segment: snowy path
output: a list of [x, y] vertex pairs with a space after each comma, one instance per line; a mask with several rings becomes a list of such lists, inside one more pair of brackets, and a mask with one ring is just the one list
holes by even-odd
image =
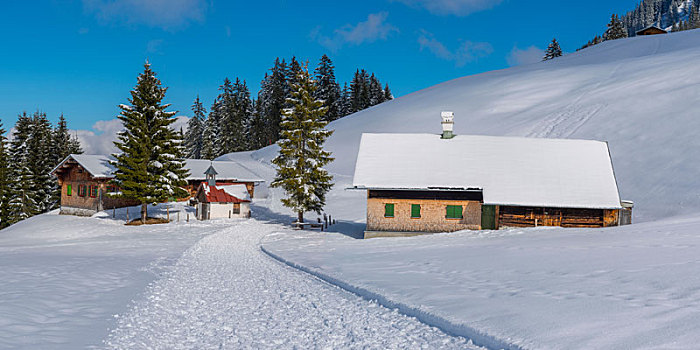
[[260, 251], [259, 242], [264, 235], [282, 228], [250, 219], [203, 239], [186, 252], [166, 277], [150, 286], [143, 300], [135, 303], [127, 314], [119, 318], [117, 327], [106, 340], [108, 348], [124, 349], [159, 348], [169, 349], [220, 348], [478, 348], [463, 338], [453, 337], [408, 317], [365, 300], [273, 260]]

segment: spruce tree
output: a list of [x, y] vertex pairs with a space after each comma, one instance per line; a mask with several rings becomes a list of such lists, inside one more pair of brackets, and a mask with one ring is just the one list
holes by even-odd
[[0, 121], [0, 228], [4, 228], [10, 225], [12, 221], [10, 206], [10, 201], [15, 185], [13, 178], [12, 168], [10, 166], [7, 144], [7, 140], [5, 136], [5, 131]]
[[323, 149], [323, 144], [333, 131], [324, 130], [328, 122], [323, 118], [326, 111], [322, 101], [314, 99], [315, 86], [305, 66], [299, 72], [292, 87], [292, 96], [287, 100], [291, 107], [284, 112], [284, 118], [282, 124], [282, 136], [278, 143], [280, 147], [279, 155], [271, 161], [277, 168], [277, 174], [270, 186], [275, 187], [280, 187], [286, 192], [287, 198], [282, 199], [282, 203], [296, 212], [298, 222], [303, 222], [303, 213], [309, 211], [320, 213], [325, 204], [325, 194], [333, 187], [332, 177], [323, 167], [332, 161], [331, 154]]
[[54, 156], [53, 162], [53, 166], [57, 165], [70, 154], [79, 154], [83, 153], [79, 140], [75, 137], [70, 135], [66, 120], [62, 114], [61, 114], [58, 122], [53, 131], [53, 150], [52, 152]]
[[38, 207], [34, 200], [35, 196], [32, 192], [34, 185], [34, 180], [29, 166], [28, 157], [28, 141], [31, 135], [32, 123], [32, 118], [24, 112], [19, 116], [15, 125], [9, 153], [10, 163], [12, 167], [11, 175], [15, 183], [12, 193], [9, 200], [9, 212], [10, 212], [8, 224], [12, 224], [32, 216], [38, 213]]
[[315, 71], [315, 78], [316, 87], [315, 98], [323, 101], [324, 106], [328, 109], [325, 118], [329, 122], [337, 119], [341, 117], [339, 109], [341, 103], [340, 88], [336, 80], [333, 63], [329, 57], [324, 54], [321, 58], [319, 63]]
[[385, 83], [384, 93], [385, 99], [386, 101], [393, 100], [393, 95], [389, 87], [388, 82], [386, 85]]
[[191, 108], [192, 108], [193, 116], [188, 122], [188, 128], [184, 138], [184, 144], [187, 154], [187, 158], [196, 159], [202, 159], [202, 154], [203, 142], [204, 126], [206, 115], [206, 111], [198, 96], [197, 96]]
[[611, 15], [611, 20], [608, 26], [608, 28], [603, 36], [604, 41], [620, 39], [627, 37], [627, 31], [622, 23], [616, 14]]
[[374, 73], [372, 73], [369, 79], [369, 106], [373, 106], [385, 102], [385, 95], [381, 83]]
[[161, 82], [150, 68], [150, 64], [146, 61], [143, 72], [138, 77], [137, 83], [128, 100], [130, 105], [120, 105], [121, 112], [118, 118], [124, 123], [124, 130], [118, 133], [118, 140], [114, 144], [122, 153], [114, 154], [115, 160], [112, 164], [116, 167], [114, 183], [121, 188], [122, 196], [137, 200], [141, 203], [141, 221], [146, 224], [148, 204], [154, 204], [174, 198], [184, 197], [187, 193], [183, 188], [186, 184], [187, 171], [184, 167], [184, 152], [179, 134], [169, 127], [176, 120], [172, 117], [177, 113], [166, 111], [170, 104], [162, 104], [167, 88], [161, 86]]
[[202, 158], [212, 160], [219, 156], [221, 149], [219, 141], [220, 129], [220, 119], [221, 102], [217, 99], [212, 106], [207, 119], [204, 124], [204, 129], [202, 139]]
[[556, 39], [555, 37], [549, 45], [542, 60], [545, 61], [553, 59], [562, 56], [562, 51], [559, 44]]
[[35, 214], [42, 213], [51, 210], [57, 206], [55, 191], [56, 191], [56, 181], [50, 173], [54, 166], [55, 156], [53, 146], [53, 131], [45, 113], [36, 111], [31, 119], [31, 129], [28, 137], [26, 141], [26, 162], [32, 181], [30, 188], [30, 195], [35, 205]]
[[250, 98], [250, 93], [245, 82], [237, 78], [235, 83], [231, 84], [230, 90], [224, 90], [220, 96], [221, 104], [221, 134], [218, 141], [221, 145], [221, 150], [219, 155], [240, 151], [247, 150], [247, 135], [245, 134], [247, 121], [252, 114], [252, 102]]
[[345, 82], [341, 91], [341, 101], [339, 109], [340, 115], [342, 118], [352, 113], [352, 99], [350, 90], [347, 82]]

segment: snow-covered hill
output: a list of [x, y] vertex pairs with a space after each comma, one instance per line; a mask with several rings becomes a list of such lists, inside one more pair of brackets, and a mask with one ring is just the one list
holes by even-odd
[[[335, 155], [336, 161], [328, 168], [343, 178], [352, 176], [361, 132], [440, 132], [440, 112], [447, 109], [455, 112], [455, 131], [459, 134], [503, 135], [558, 138], [596, 139], [609, 142], [622, 198], [636, 201], [635, 216], [637, 222], [695, 212], [700, 208], [700, 187], [697, 180], [700, 167], [700, 138], [696, 135], [700, 127], [700, 65], [696, 64], [700, 58], [700, 29], [659, 36], [638, 37], [607, 42], [551, 61], [459, 78], [407, 95], [349, 116], [329, 124], [335, 132], [326, 145]], [[254, 158], [269, 161], [278, 150], [273, 146], [252, 153]], [[335, 191], [343, 191], [340, 184]]]

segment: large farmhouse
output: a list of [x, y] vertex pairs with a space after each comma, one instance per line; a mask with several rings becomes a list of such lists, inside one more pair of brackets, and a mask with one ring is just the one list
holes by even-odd
[[[110, 163], [111, 157], [104, 155], [97, 155], [73, 154], [65, 158], [51, 173], [57, 178], [61, 191], [61, 214], [90, 216], [99, 211], [140, 204], [132, 200], [113, 198], [107, 194], [114, 192], [119, 192], [120, 189], [110, 183], [115, 169]], [[253, 198], [255, 185], [263, 181], [260, 177], [238, 163], [231, 161], [215, 161], [192, 159], [186, 159], [185, 166], [190, 173], [187, 189], [191, 197], [195, 195], [200, 184], [205, 181], [205, 171], [211, 166], [221, 176], [216, 180], [216, 184], [237, 185], [245, 186], [249, 198]]]
[[423, 134], [362, 134], [352, 188], [367, 190], [367, 226], [365, 237], [409, 235], [431, 232], [445, 232], [469, 229], [495, 229], [506, 226], [524, 227], [531, 226], [596, 227], [614, 226], [630, 220], [631, 203], [622, 206], [607, 143], [598, 141], [484, 136], [456, 136], [452, 135], [453, 115], [449, 112], [443, 114], [443, 135]]

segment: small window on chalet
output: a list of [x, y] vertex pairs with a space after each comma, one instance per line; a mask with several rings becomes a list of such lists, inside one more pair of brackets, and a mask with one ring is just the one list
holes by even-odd
[[450, 205], [446, 206], [446, 218], [449, 219], [462, 219], [463, 217], [462, 208], [463, 210], [462, 206], [453, 205]]
[[234, 203], [233, 206], [233, 214], [240, 214], [241, 208], [240, 203]]
[[98, 186], [90, 186], [90, 197], [94, 198], [97, 197], [98, 191]]
[[411, 218], [420, 218], [421, 216], [421, 205], [419, 204], [412, 204], [411, 207]]
[[79, 185], [78, 188], [78, 196], [83, 197], [87, 196], [86, 195], [86, 186], [84, 185]]
[[72, 186], [71, 184], [67, 184], [66, 188], [66, 192], [67, 196], [72, 196]]
[[393, 218], [394, 216], [394, 204], [387, 203], [386, 205], [385, 203], [385, 212], [384, 216], [388, 218]]

